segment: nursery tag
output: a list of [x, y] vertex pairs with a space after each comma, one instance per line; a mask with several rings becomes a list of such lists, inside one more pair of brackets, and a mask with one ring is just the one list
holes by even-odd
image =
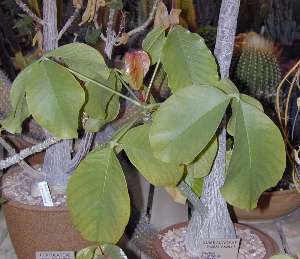
[[36, 259], [75, 259], [74, 252], [72, 251], [40, 251], [36, 252]]
[[40, 192], [41, 193], [44, 206], [51, 207], [53, 207], [53, 203], [50, 192], [48, 185], [46, 181], [41, 181], [43, 182], [39, 182], [38, 185]]
[[200, 246], [201, 247], [200, 251], [202, 251], [201, 257], [199, 258], [204, 259], [236, 259], [238, 255], [238, 251], [240, 242], [240, 239], [205, 239], [207, 240], [203, 240]]

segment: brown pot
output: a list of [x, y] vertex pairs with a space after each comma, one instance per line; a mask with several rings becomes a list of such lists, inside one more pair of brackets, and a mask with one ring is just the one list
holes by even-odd
[[[266, 250], [266, 254], [264, 258], [262, 259], [268, 259], [279, 252], [279, 249], [277, 245], [273, 239], [261, 231], [251, 226], [239, 224], [235, 224], [236, 229], [237, 228], [244, 229], [251, 229], [251, 232], [255, 234], [260, 238], [264, 245]], [[154, 242], [154, 247], [157, 257], [157, 259], [172, 259], [165, 251], [162, 246], [161, 240], [158, 237]], [[172, 230], [176, 228], [181, 228], [185, 226], [187, 226], [187, 222], [183, 222], [183, 223], [176, 224], [164, 229], [163, 230], [159, 232], [159, 236], [163, 235], [169, 231], [170, 230]]]
[[244, 210], [234, 207], [233, 210], [237, 219], [248, 220], [261, 220], [272, 219], [280, 217], [290, 213], [291, 212], [296, 209], [300, 206], [300, 195], [295, 188], [292, 190], [279, 191], [271, 192], [264, 192], [260, 198], [258, 202], [258, 207], [253, 210]]
[[[73, 227], [67, 208], [59, 207], [49, 207], [28, 205], [15, 201], [10, 200], [3, 205], [4, 213], [7, 224], [8, 231], [14, 248], [18, 258], [21, 259], [36, 259], [35, 255], [37, 251], [78, 251], [92, 243], [83, 239], [78, 231]], [[19, 168], [12, 168], [3, 176], [4, 178], [11, 173], [15, 173], [15, 170], [20, 170]]]
[[77, 251], [84, 247], [90, 245], [90, 243], [82, 239], [78, 231], [73, 227], [67, 209], [61, 208], [49, 208], [37, 206], [33, 206], [25, 205], [14, 201], [6, 202], [3, 207], [9, 233], [18, 258], [21, 259], [34, 259], [36, 251]]

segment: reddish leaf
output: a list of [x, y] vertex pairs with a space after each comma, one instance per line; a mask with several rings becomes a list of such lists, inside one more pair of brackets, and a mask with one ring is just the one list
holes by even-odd
[[150, 59], [147, 53], [143, 51], [133, 51], [135, 52], [130, 52], [126, 53], [125, 58], [125, 71], [129, 77], [130, 81], [130, 84], [133, 89], [138, 90], [142, 87], [144, 77], [148, 71], [150, 66]]

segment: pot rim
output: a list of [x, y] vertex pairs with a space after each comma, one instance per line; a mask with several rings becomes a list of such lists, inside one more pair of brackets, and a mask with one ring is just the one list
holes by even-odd
[[[272, 237], [260, 230], [250, 225], [237, 223], [234, 223], [235, 226], [238, 226], [243, 229], [247, 228], [253, 230], [258, 237], [260, 238], [266, 248], [269, 245], [274, 250], [270, 252], [276, 253], [280, 251], [279, 247]], [[187, 226], [188, 222], [181, 222], [176, 224], [172, 225], [160, 230], [156, 238], [153, 243], [155, 251], [159, 253], [157, 256], [160, 254], [164, 255], [163, 259], [168, 258], [172, 259], [171, 258], [164, 250], [162, 246], [162, 241], [161, 243], [160, 235], [164, 235], [166, 233], [170, 230], [177, 228], [181, 228], [182, 227]], [[268, 255], [269, 257], [268, 251], [265, 252], [267, 252], [264, 258], [264, 259], [269, 258]]]
[[296, 188], [293, 188], [293, 189], [278, 191], [267, 192], [263, 192], [262, 196], [270, 196], [274, 195], [278, 196], [287, 195], [293, 193], [298, 193], [300, 197], [300, 192], [299, 194]]

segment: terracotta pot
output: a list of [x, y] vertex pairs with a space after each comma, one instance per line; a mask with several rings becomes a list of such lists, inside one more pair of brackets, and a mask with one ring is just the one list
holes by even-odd
[[294, 189], [292, 190], [279, 191], [271, 192], [267, 192], [263, 193], [258, 202], [258, 207], [253, 210], [244, 210], [234, 207], [233, 210], [237, 219], [250, 220], [262, 220], [278, 218], [287, 214], [298, 208], [300, 205], [300, 194]]
[[[91, 244], [92, 243], [83, 239], [78, 231], [73, 227], [67, 208], [59, 207], [50, 207], [26, 205], [16, 201], [8, 201], [2, 206], [3, 208], [9, 234], [14, 248], [19, 259], [34, 259], [37, 251], [77, 251]], [[5, 177], [19, 169], [11, 168], [3, 177], [2, 182], [5, 182]]]
[[78, 231], [73, 226], [70, 220], [69, 215], [67, 210], [63, 208], [49, 208], [37, 206], [33, 206], [25, 205], [14, 201], [6, 202], [3, 207], [9, 233], [17, 255], [19, 259], [34, 259], [36, 251], [77, 251], [84, 247], [90, 245], [90, 243], [82, 239]]
[[[235, 224], [236, 229], [237, 228], [244, 229], [251, 229], [251, 232], [255, 234], [260, 238], [264, 245], [266, 250], [266, 254], [264, 258], [262, 259], [268, 259], [279, 252], [279, 249], [277, 245], [273, 239], [261, 231], [252, 227], [245, 225], [239, 224]], [[172, 259], [165, 251], [162, 246], [161, 240], [157, 238], [154, 242], [154, 247], [157, 257], [157, 259]], [[164, 229], [158, 233], [160, 234], [158, 235], [163, 235], [169, 231], [170, 230], [172, 230], [176, 228], [181, 228], [187, 226], [187, 222], [183, 222], [183, 223], [176, 224]]]

